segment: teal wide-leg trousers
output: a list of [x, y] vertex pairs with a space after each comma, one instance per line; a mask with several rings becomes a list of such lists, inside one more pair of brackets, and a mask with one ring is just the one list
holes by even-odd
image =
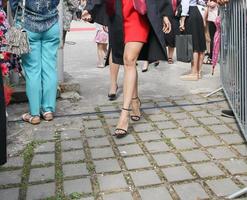
[[25, 72], [26, 80], [26, 91], [29, 102], [29, 108], [31, 116], [38, 116], [42, 112], [49, 112], [47, 111], [55, 112], [56, 102], [57, 84], [58, 82], [56, 64], [57, 66], [57, 51], [59, 46], [60, 40], [60, 35], [59, 24], [55, 23], [48, 31], [38, 33], [27, 31], [30, 44], [31, 51], [27, 54], [22, 56], [23, 67]]

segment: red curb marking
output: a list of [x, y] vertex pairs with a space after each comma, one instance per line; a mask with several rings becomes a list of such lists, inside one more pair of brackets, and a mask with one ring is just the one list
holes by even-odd
[[87, 27], [89, 28], [72, 28], [69, 30], [73, 32], [74, 31], [93, 31], [97, 29], [93, 27], [91, 28]]

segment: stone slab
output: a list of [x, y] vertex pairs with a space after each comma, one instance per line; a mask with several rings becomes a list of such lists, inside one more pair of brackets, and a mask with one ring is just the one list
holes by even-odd
[[222, 161], [221, 164], [233, 175], [239, 174], [243, 174], [247, 173], [247, 165], [246, 160], [240, 160], [232, 159], [228, 161]]
[[142, 141], [149, 141], [160, 140], [162, 139], [161, 132], [153, 131], [149, 132], [138, 133], [138, 135]]
[[90, 149], [92, 158], [95, 159], [103, 158], [107, 158], [114, 157], [115, 156], [113, 151], [111, 147], [106, 147], [104, 148], [96, 148]]
[[232, 158], [237, 156], [230, 150], [226, 147], [218, 147], [214, 148], [208, 148], [207, 150], [215, 159], [219, 159]]
[[102, 191], [118, 189], [127, 188], [128, 186], [123, 175], [124, 174], [113, 174], [115, 175], [110, 175], [98, 176], [98, 181], [100, 186], [100, 190]]
[[133, 199], [130, 192], [121, 192], [117, 193], [114, 193], [106, 195], [103, 196], [103, 200], [131, 200]]
[[145, 145], [149, 152], [152, 153], [160, 152], [169, 151], [170, 149], [167, 144], [164, 143], [166, 142], [160, 141], [155, 142], [157, 141], [153, 142], [146, 142]]
[[163, 130], [162, 132], [165, 137], [168, 138], [172, 139], [173, 138], [181, 138], [185, 137], [185, 135], [181, 130], [177, 129], [171, 129], [167, 130]]
[[216, 138], [217, 137], [211, 136], [200, 136], [202, 137], [198, 137], [196, 140], [204, 147], [215, 146], [222, 145], [221, 141]]
[[181, 152], [182, 155], [186, 161], [190, 163], [190, 162], [194, 162], [205, 161], [209, 160], [209, 158], [203, 151], [199, 150], [193, 150], [191, 151], [187, 151]]
[[3, 200], [18, 200], [19, 198], [19, 189], [17, 188], [12, 188], [10, 189], [1, 189], [0, 192], [0, 199]]
[[50, 152], [54, 152], [55, 150], [55, 143], [53, 142], [45, 142], [47, 143], [43, 143], [39, 145], [35, 148], [35, 153], [41, 153]]
[[109, 139], [108, 141], [107, 137], [101, 137], [97, 138], [90, 138], [87, 140], [90, 147], [95, 147], [106, 146], [110, 146]]
[[129, 144], [131, 145], [120, 146], [118, 147], [119, 151], [122, 156], [128, 156], [132, 155], [143, 154], [143, 152], [139, 145], [137, 144]]
[[147, 188], [139, 190], [140, 196], [141, 194], [141, 199], [144, 200], [161, 200], [161, 198], [165, 200], [172, 200], [172, 198], [170, 194], [166, 188], [167, 187], [158, 187], [156, 188]]
[[106, 135], [106, 133], [104, 129], [102, 128], [98, 128], [96, 129], [85, 129], [84, 132], [85, 130], [85, 135], [88, 137], [104, 136]]
[[94, 161], [95, 166], [97, 174], [98, 173], [107, 172], [120, 171], [121, 169], [119, 165], [117, 160], [115, 159], [106, 159], [108, 160], [104, 160]]
[[158, 128], [162, 130], [165, 129], [172, 129], [177, 127], [176, 124], [175, 124], [171, 121], [165, 121], [163, 122], [157, 122], [155, 123]]
[[62, 161], [63, 163], [68, 162], [72, 162], [83, 161], [85, 159], [85, 155], [83, 150], [72, 150], [74, 151], [62, 152]]
[[54, 180], [55, 176], [55, 170], [54, 166], [50, 167], [44, 168], [39, 168], [31, 169], [29, 180], [29, 182], [34, 182], [48, 180]]
[[83, 148], [82, 141], [80, 140], [70, 140], [66, 141], [62, 141], [61, 143], [62, 149], [63, 151], [68, 150], [81, 149]]
[[139, 132], [145, 132], [154, 130], [154, 129], [150, 124], [146, 123], [142, 124], [133, 124], [134, 131]]
[[194, 178], [188, 170], [183, 166], [178, 166], [176, 167], [171, 167], [163, 169], [162, 170], [165, 175], [165, 176], [169, 182], [172, 182], [181, 181], [194, 179]]
[[85, 175], [89, 175], [87, 168], [85, 163], [81, 163], [77, 164], [73, 164], [63, 165], [63, 173], [64, 177], [80, 176]]
[[161, 183], [161, 182], [158, 176], [155, 172], [156, 171], [150, 170], [144, 170], [146, 171], [130, 172], [132, 178], [135, 185], [136, 186], [144, 186], [157, 184]]
[[78, 129], [69, 129], [67, 130], [63, 130], [61, 133], [61, 139], [71, 139], [80, 138], [81, 136], [80, 130]]
[[202, 178], [211, 177], [219, 176], [224, 175], [223, 171], [215, 164], [211, 162], [207, 163], [196, 164], [192, 165], [192, 166], [200, 177]]
[[54, 197], [55, 195], [55, 183], [45, 183], [47, 184], [33, 185], [28, 187], [27, 194], [27, 200], [32, 200], [45, 199], [50, 197]]
[[153, 155], [154, 160], [156, 161], [159, 166], [161, 166], [172, 165], [181, 163], [181, 162], [177, 157], [175, 154], [171, 153], [167, 153], [165, 154], [157, 154]]
[[70, 180], [64, 181], [64, 191], [66, 195], [68, 195], [75, 192], [80, 193], [90, 193], [92, 192], [92, 188], [90, 179], [88, 178], [82, 178], [80, 179]]
[[197, 136], [208, 135], [210, 134], [205, 128], [201, 127], [195, 127], [191, 128], [186, 128], [187, 131], [189, 135], [193, 136]]
[[172, 144], [176, 147], [176, 149], [180, 150], [191, 149], [199, 147], [191, 140], [192, 139], [186, 138], [184, 139], [171, 139]]
[[34, 157], [32, 161], [32, 165], [42, 165], [50, 163], [48, 164], [54, 164], [55, 162], [55, 154], [38, 154], [34, 155]]

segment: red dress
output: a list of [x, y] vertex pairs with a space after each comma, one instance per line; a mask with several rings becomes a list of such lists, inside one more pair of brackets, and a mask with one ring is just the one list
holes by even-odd
[[127, 42], [141, 42], [146, 43], [148, 39], [149, 31], [150, 29], [147, 17], [146, 15], [140, 15], [134, 8], [132, 0], [122, 0], [123, 23], [124, 31], [124, 41], [125, 45]]

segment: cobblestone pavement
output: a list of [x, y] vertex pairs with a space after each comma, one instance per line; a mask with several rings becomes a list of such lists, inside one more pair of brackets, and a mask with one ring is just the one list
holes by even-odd
[[[119, 113], [120, 102], [92, 107], [84, 107], [81, 102], [58, 101], [58, 117], [52, 122], [43, 122], [37, 126], [32, 126], [15, 120], [14, 116], [10, 116], [10, 125], [11, 137], [19, 138], [24, 137], [30, 141], [21, 153], [12, 152], [8, 163], [0, 168], [0, 200], [58, 199], [107, 200], [161, 200], [180, 199], [185, 200], [214, 199], [223, 199], [228, 195], [239, 190], [247, 185], [247, 146], [238, 129], [236, 123], [233, 119], [220, 117], [221, 108], [227, 108], [227, 104], [222, 94], [206, 99], [201, 94], [196, 95], [169, 97], [152, 100], [148, 99], [142, 101], [143, 117], [140, 122], [131, 122], [129, 135], [122, 139], [117, 139], [112, 136]], [[26, 109], [25, 104], [9, 107], [15, 110], [16, 115]], [[18, 146], [18, 142], [9, 145]]]

